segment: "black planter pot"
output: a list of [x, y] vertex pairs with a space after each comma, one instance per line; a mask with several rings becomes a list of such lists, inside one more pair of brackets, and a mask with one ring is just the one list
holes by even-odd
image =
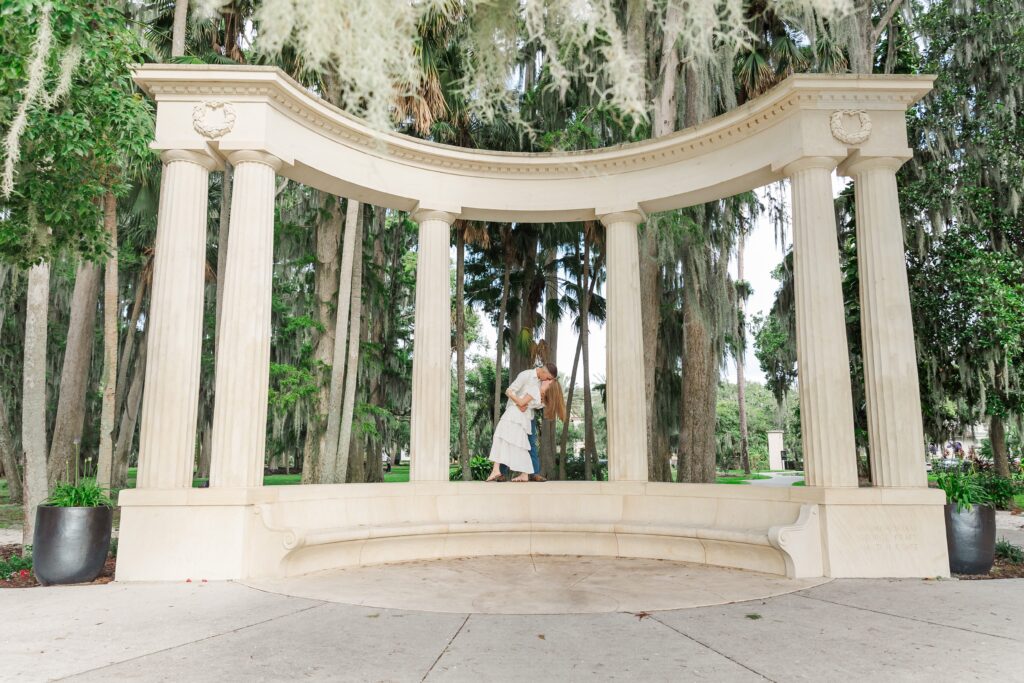
[[958, 574], [987, 574], [993, 565], [996, 534], [994, 509], [988, 506], [974, 505], [971, 509], [958, 512], [956, 504], [946, 504], [945, 509], [945, 519], [947, 543], [951, 572]]
[[38, 581], [43, 585], [80, 583], [94, 580], [102, 571], [109, 549], [112, 525], [112, 507], [59, 507], [40, 505], [37, 509], [32, 556], [33, 560], [33, 571]]

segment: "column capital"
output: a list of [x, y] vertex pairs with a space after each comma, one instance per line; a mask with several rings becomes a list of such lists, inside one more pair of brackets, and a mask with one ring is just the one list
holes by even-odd
[[861, 172], [877, 169], [886, 169], [895, 172], [913, 156], [912, 150], [908, 149], [893, 155], [885, 156], [868, 156], [862, 155], [861, 151], [857, 150], [841, 163], [837, 169], [839, 174], [848, 177], [853, 177]]
[[169, 149], [161, 151], [161, 159], [164, 164], [168, 164], [180, 161], [185, 161], [199, 165], [210, 171], [219, 170], [222, 166], [218, 159], [208, 154], [194, 150], [178, 149]]
[[647, 217], [646, 213], [638, 206], [627, 209], [620, 209], [600, 208], [595, 210], [598, 219], [606, 228], [615, 223], [630, 223], [635, 226], [646, 221]]
[[810, 156], [803, 157], [789, 163], [782, 167], [783, 173], [787, 176], [791, 176], [796, 173], [804, 170], [813, 169], [819, 169], [824, 170], [830, 173], [837, 167], [838, 159], [832, 157], [822, 156]]
[[227, 155], [228, 162], [233, 166], [245, 163], [260, 163], [269, 166], [276, 172], [280, 169], [283, 164], [282, 160], [274, 155], [263, 151], [253, 150], [241, 150], [232, 152]]
[[443, 221], [450, 226], [459, 218], [461, 211], [461, 207], [445, 207], [443, 208], [420, 204], [409, 214], [410, 218], [418, 224], [431, 220]]

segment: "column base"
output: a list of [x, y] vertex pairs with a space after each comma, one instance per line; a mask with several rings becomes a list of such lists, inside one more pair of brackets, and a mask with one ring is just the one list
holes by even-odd
[[946, 577], [950, 576], [943, 510], [946, 495], [940, 490], [923, 488], [892, 489], [881, 488], [834, 489], [806, 487], [802, 494], [820, 502], [824, 574], [833, 578], [913, 578]]

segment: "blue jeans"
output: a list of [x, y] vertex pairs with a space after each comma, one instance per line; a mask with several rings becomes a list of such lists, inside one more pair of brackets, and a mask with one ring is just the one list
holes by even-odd
[[[531, 423], [531, 431], [529, 437], [533, 470], [532, 474], [539, 474], [540, 470], [540, 466], [539, 453], [536, 438], [536, 420]], [[501, 475], [508, 477], [511, 471], [506, 465], [502, 464], [500, 468]]]

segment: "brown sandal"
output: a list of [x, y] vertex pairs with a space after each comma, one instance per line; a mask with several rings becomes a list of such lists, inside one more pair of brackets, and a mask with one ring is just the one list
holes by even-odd
[[506, 480], [505, 476], [500, 474], [495, 477], [486, 479], [485, 481], [488, 482], [505, 482]]

